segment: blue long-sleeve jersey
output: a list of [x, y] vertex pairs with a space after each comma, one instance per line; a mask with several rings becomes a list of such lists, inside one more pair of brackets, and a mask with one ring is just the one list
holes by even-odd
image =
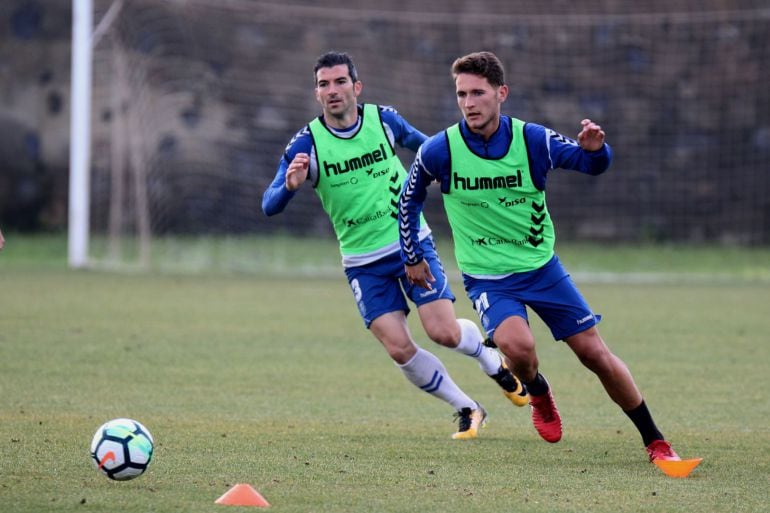
[[[268, 217], [282, 212], [294, 196], [297, 191], [289, 191], [285, 186], [285, 179], [288, 166], [298, 153], [305, 153], [311, 156], [308, 180], [313, 182], [318, 170], [313, 141], [309, 128], [306, 124], [301, 130], [296, 133], [287, 146], [280, 160], [276, 174], [271, 184], [263, 194], [262, 203], [262, 210]], [[380, 114], [385, 130], [391, 144], [410, 149], [416, 152], [422, 143], [427, 139], [426, 135], [413, 127], [391, 106], [379, 106]], [[342, 130], [331, 130], [336, 136], [343, 138], [350, 137], [356, 134], [361, 123], [362, 105], [358, 105], [359, 115], [357, 123], [352, 126]]]
[[[418, 243], [419, 220], [429, 185], [437, 180], [443, 193], [450, 191], [451, 175], [451, 159], [446, 135], [443, 131], [427, 139], [418, 152], [400, 197], [399, 214], [402, 254], [406, 264], [413, 265], [422, 261], [422, 254]], [[526, 123], [524, 127], [524, 137], [527, 149], [532, 179], [538, 189], [545, 190], [549, 170], [560, 168], [595, 175], [601, 174], [609, 167], [612, 156], [611, 148], [605, 143], [601, 149], [591, 152], [583, 150], [576, 141], [538, 124]], [[509, 117], [501, 116], [499, 128], [488, 140], [470, 130], [463, 119], [460, 123], [460, 129], [471, 151], [484, 158], [500, 159], [508, 152], [513, 136]]]

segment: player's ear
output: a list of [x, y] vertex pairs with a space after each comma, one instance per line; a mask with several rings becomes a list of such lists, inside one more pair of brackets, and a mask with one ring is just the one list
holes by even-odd
[[503, 84], [497, 89], [498, 101], [499, 103], [503, 103], [506, 99], [509, 92], [509, 89], [507, 85]]
[[354, 84], [354, 92], [356, 96], [360, 95], [363, 88], [363, 83], [359, 80], [357, 80]]

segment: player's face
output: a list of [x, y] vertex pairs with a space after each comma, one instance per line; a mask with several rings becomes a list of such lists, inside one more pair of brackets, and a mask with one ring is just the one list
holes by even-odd
[[500, 107], [507, 96], [508, 90], [506, 85], [495, 87], [490, 84], [486, 78], [473, 74], [461, 73], [455, 78], [456, 88], [456, 94], [458, 105], [468, 126], [472, 131], [481, 135], [487, 140], [496, 131], [499, 125]]
[[337, 128], [346, 128], [355, 122], [357, 113], [356, 100], [361, 91], [362, 85], [360, 81], [352, 82], [347, 65], [341, 64], [332, 67], [320, 68], [316, 73], [316, 86], [315, 91], [317, 100], [322, 106], [326, 122]]

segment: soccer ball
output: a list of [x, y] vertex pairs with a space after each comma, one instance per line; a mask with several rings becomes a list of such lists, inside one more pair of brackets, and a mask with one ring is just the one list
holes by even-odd
[[137, 477], [145, 472], [152, 458], [154, 446], [154, 441], [148, 429], [138, 421], [125, 418], [119, 418], [107, 422], [98, 428], [92, 440], [90, 448], [92, 459], [97, 469], [111, 479], [116, 480], [129, 480]]

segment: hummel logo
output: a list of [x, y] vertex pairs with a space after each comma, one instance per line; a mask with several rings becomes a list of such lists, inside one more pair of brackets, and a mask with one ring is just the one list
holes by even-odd
[[322, 161], [323, 169], [327, 177], [331, 176], [332, 174], [336, 176], [342, 174], [355, 171], [372, 165], [376, 163], [384, 161], [389, 157], [383, 144], [380, 144], [379, 147], [371, 152], [364, 153], [363, 155], [339, 162], [332, 162]]
[[576, 145], [579, 143], [562, 135], [550, 129], [546, 130], [547, 136], [559, 142], [567, 144]]

